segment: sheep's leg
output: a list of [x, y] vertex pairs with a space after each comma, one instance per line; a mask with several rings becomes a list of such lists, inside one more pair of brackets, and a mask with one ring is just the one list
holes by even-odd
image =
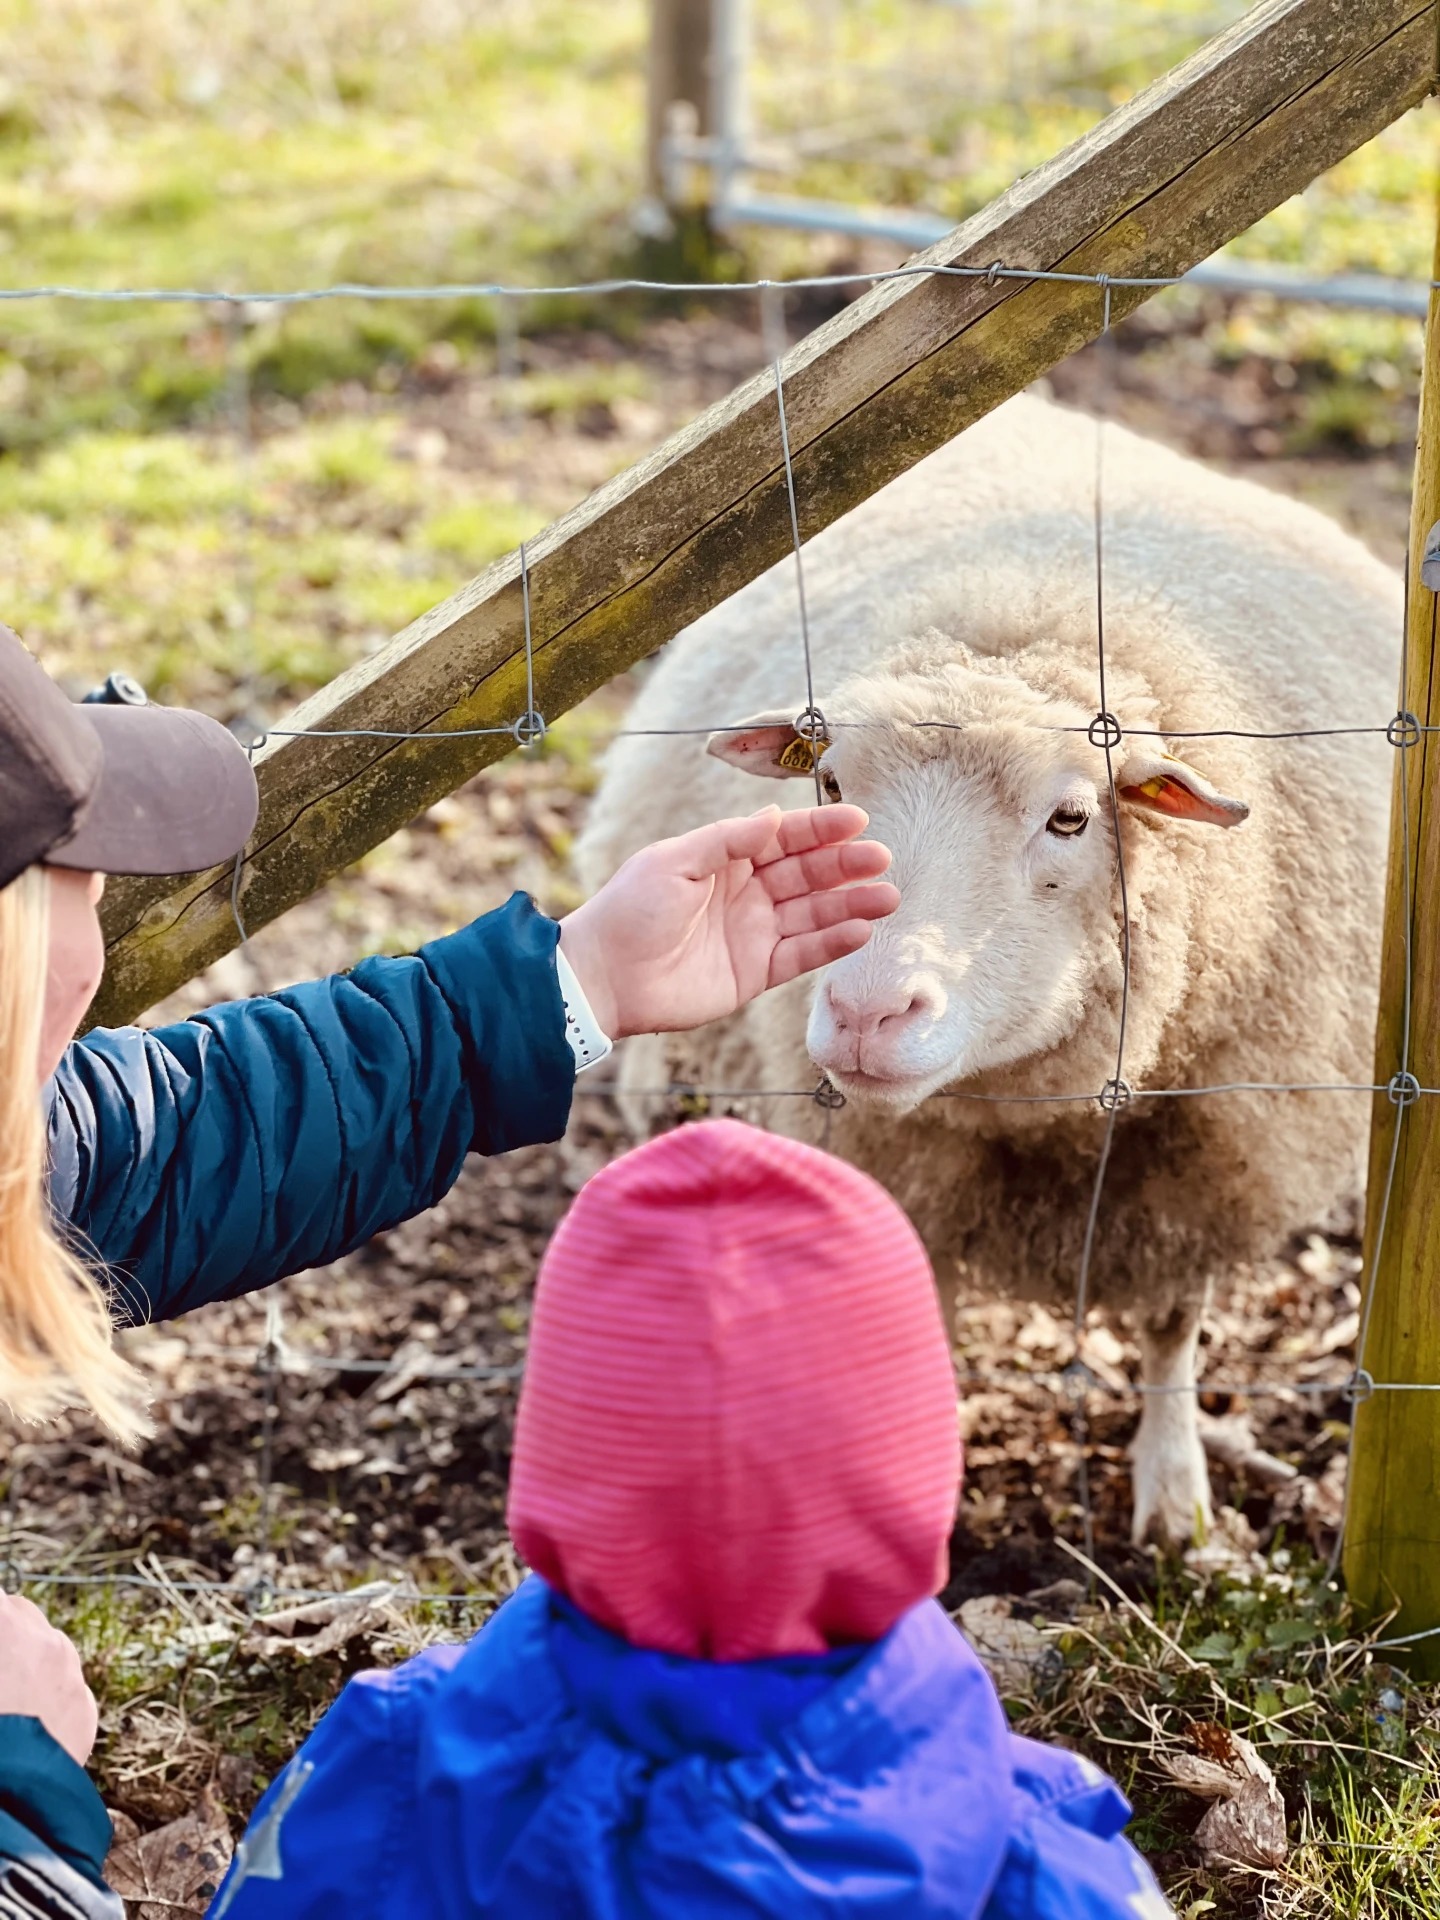
[[1142, 1318], [1139, 1329], [1142, 1381], [1146, 1388], [1167, 1390], [1146, 1392], [1139, 1428], [1132, 1449], [1134, 1500], [1133, 1539], [1139, 1545], [1152, 1538], [1167, 1546], [1184, 1546], [1207, 1530], [1211, 1517], [1209, 1475], [1200, 1434], [1195, 1386], [1197, 1348], [1207, 1289], [1191, 1300], [1175, 1304], [1165, 1313]]
[[941, 1260], [937, 1263], [935, 1281], [945, 1335], [948, 1343], [953, 1346], [956, 1336], [956, 1322], [960, 1282], [960, 1275], [955, 1260]]

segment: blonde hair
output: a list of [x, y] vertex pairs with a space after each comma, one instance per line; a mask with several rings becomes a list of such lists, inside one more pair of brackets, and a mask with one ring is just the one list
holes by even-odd
[[44, 1421], [66, 1406], [85, 1404], [119, 1439], [130, 1443], [150, 1430], [143, 1380], [115, 1349], [107, 1295], [101, 1283], [59, 1236], [49, 1205], [45, 1125], [36, 1080], [48, 961], [49, 883], [43, 867], [31, 867], [0, 892], [0, 1398], [22, 1421]]

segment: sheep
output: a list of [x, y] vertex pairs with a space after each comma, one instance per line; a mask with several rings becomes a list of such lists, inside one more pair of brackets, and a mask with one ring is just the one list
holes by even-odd
[[[679, 1082], [734, 1089], [805, 1089], [822, 1073], [846, 1098], [831, 1118], [831, 1145], [882, 1181], [910, 1213], [931, 1251], [948, 1311], [957, 1291], [1071, 1301], [1107, 1118], [1094, 1095], [1116, 1076], [1121, 1009], [1129, 1103], [1117, 1111], [1090, 1267], [1090, 1300], [1134, 1312], [1145, 1387], [1141, 1417], [1132, 1450], [1134, 1539], [1181, 1544], [1209, 1522], [1210, 1492], [1194, 1386], [1201, 1319], [1212, 1281], [1240, 1263], [1270, 1258], [1301, 1229], [1351, 1230], [1361, 1208], [1369, 1099], [1358, 1093], [1229, 1092], [1193, 1099], [1140, 1092], [1249, 1082], [1370, 1084], [1392, 749], [1381, 734], [1285, 741], [1227, 737], [1227, 732], [1385, 725], [1395, 712], [1403, 595], [1392, 572], [1314, 510], [1031, 395], [1010, 401], [811, 541], [804, 552], [815, 699], [829, 730], [818, 767], [826, 792], [861, 804], [893, 856], [903, 903], [864, 950], [694, 1036], [630, 1041], [620, 1069], [632, 1125], [656, 1110], [638, 1091]], [[814, 802], [809, 749], [795, 723], [807, 700], [793, 569], [787, 560], [677, 636], [646, 683], [609, 758], [577, 855], [582, 884], [594, 888], [647, 839], [756, 804], [755, 774], [774, 781], [781, 805]], [[1097, 582], [1103, 581], [1106, 705], [1123, 730], [1112, 756], [1129, 923], [1128, 999], [1115, 826], [1105, 752], [1088, 733], [1099, 708]], [[818, 1140], [826, 1117], [812, 1100], [753, 1101], [744, 1111], [789, 1133]], [[1103, 569], [1096, 565], [1097, 434], [1103, 447]], [[642, 730], [701, 727], [713, 737], [656, 737]]]

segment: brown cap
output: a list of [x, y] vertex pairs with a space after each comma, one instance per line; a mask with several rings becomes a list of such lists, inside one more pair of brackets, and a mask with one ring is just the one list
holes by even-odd
[[77, 705], [70, 702], [10, 630], [0, 625], [0, 888], [35, 862], [119, 874], [169, 874], [201, 870], [238, 854], [253, 828], [259, 802], [247, 753], [220, 723], [196, 712], [155, 706]]

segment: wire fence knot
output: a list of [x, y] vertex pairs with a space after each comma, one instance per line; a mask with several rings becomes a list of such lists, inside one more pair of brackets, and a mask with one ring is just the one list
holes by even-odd
[[23, 1576], [22, 1571], [16, 1563], [7, 1559], [0, 1566], [0, 1590], [7, 1594], [17, 1594], [22, 1590]]
[[1119, 1112], [1130, 1104], [1134, 1096], [1132, 1086], [1122, 1077], [1117, 1076], [1106, 1081], [1096, 1096], [1099, 1105], [1105, 1113]]
[[246, 1587], [244, 1595], [246, 1611], [252, 1618], [262, 1613], [276, 1596], [277, 1590], [273, 1581], [268, 1574], [262, 1573]]
[[547, 732], [547, 723], [543, 715], [533, 708], [520, 715], [508, 729], [521, 747], [527, 747], [543, 741]]
[[1401, 710], [1387, 725], [1385, 731], [1386, 739], [1391, 746], [1400, 749], [1418, 748], [1422, 735], [1421, 726], [1416, 716], [1408, 710]]
[[1060, 1379], [1068, 1393], [1077, 1399], [1087, 1392], [1101, 1387], [1102, 1383], [1086, 1362], [1077, 1355], [1061, 1370]]
[[1401, 1070], [1394, 1075], [1389, 1082], [1386, 1090], [1391, 1103], [1402, 1110], [1415, 1103], [1422, 1091], [1419, 1081], [1413, 1073]]
[[1357, 1367], [1347, 1380], [1342, 1391], [1343, 1396], [1349, 1403], [1353, 1407], [1372, 1397], [1376, 1389], [1376, 1383], [1368, 1370], [1362, 1367]]
[[1102, 750], [1109, 751], [1118, 748], [1123, 737], [1122, 730], [1116, 717], [1107, 711], [1100, 711], [1089, 724], [1086, 735], [1092, 745]]
[[984, 276], [984, 284], [989, 288], [993, 288], [997, 285], [1001, 274], [1004, 270], [1004, 262], [997, 259], [991, 263]]
[[847, 1103], [846, 1095], [827, 1078], [822, 1078], [813, 1091], [811, 1097], [816, 1105], [825, 1111], [836, 1111], [844, 1107]]

